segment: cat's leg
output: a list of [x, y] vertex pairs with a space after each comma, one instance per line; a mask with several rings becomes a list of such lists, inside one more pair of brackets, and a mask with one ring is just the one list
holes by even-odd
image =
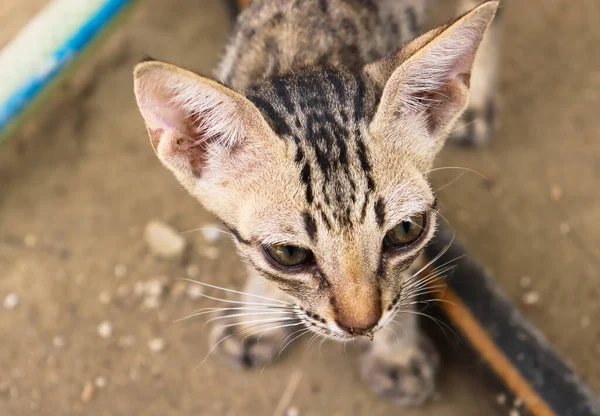
[[[281, 304], [275, 300], [288, 301], [286, 295], [267, 280], [249, 268], [249, 276], [243, 291], [247, 293], [261, 296], [272, 300], [263, 299], [244, 294], [240, 300], [249, 304], [228, 303], [226, 307], [239, 308], [251, 308], [249, 309], [235, 309], [228, 312], [229, 318], [218, 319], [213, 326], [209, 339], [209, 348], [221, 358], [234, 367], [247, 369], [266, 366], [277, 360], [283, 347], [294, 336], [288, 337], [292, 332], [305, 328], [300, 322], [294, 319], [295, 315], [288, 310], [279, 309], [285, 304]], [[274, 309], [268, 308], [265, 304], [274, 305]]]
[[422, 404], [430, 398], [435, 390], [436, 375], [439, 368], [440, 361], [438, 353], [430, 340], [419, 328], [417, 316], [413, 314], [399, 312], [395, 318], [376, 334], [373, 341], [361, 340], [363, 351], [360, 357], [359, 365], [360, 375], [373, 391], [382, 396], [386, 397], [403, 406], [414, 406]]
[[[485, 146], [495, 131], [497, 115], [497, 105], [496, 90], [498, 66], [498, 58], [500, 37], [499, 14], [489, 28], [477, 53], [475, 60], [471, 78], [469, 104], [462, 117], [457, 121], [450, 134], [449, 139], [456, 144], [467, 146]], [[465, 12], [480, 4], [482, 0], [459, 0], [460, 11]], [[502, 13], [500, 8], [497, 13]]]

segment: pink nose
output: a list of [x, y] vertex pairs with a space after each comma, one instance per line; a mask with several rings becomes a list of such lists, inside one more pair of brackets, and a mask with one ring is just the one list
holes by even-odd
[[377, 307], [367, 314], [363, 316], [340, 314], [339, 313], [335, 321], [338, 326], [343, 330], [354, 336], [366, 335], [377, 325], [382, 314], [381, 308]]

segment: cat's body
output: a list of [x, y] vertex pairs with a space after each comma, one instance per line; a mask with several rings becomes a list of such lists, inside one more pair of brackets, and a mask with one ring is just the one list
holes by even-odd
[[237, 90], [245, 90], [249, 85], [279, 74], [287, 74], [303, 69], [317, 67], [341, 67], [357, 73], [366, 63], [378, 60], [420, 34], [428, 0], [390, 0], [346, 1], [342, 0], [294, 1], [254, 1], [239, 17], [225, 54], [216, 73], [217, 77]]
[[[319, 334], [343, 340], [372, 338], [361, 358], [361, 374], [375, 391], [405, 405], [423, 402], [432, 393], [438, 358], [428, 339], [419, 332], [412, 309], [415, 296], [424, 290], [423, 275], [407, 273], [436, 229], [436, 198], [426, 178], [434, 157], [466, 106], [474, 56], [497, 7], [497, 2], [487, 2], [453, 23], [430, 32], [397, 49], [418, 35], [428, 6], [425, 0], [257, 0], [241, 15], [217, 74], [223, 85], [161, 62], [145, 62], [136, 69], [136, 95], [157, 155], [188, 190], [231, 229], [241, 255], [250, 267], [246, 292], [264, 297], [270, 306], [256, 306], [258, 300], [248, 293], [243, 301], [249, 302], [235, 325], [218, 325], [211, 339], [219, 354], [238, 366], [262, 366], [277, 358], [291, 330], [303, 333], [296, 320]], [[261, 335], [234, 331], [268, 324], [277, 325]], [[402, 336], [379, 330], [393, 319], [402, 326]], [[488, 123], [481, 108], [470, 110], [472, 121]], [[489, 102], [488, 84], [482, 83], [481, 97], [473, 102]], [[468, 127], [469, 138], [485, 133]]]

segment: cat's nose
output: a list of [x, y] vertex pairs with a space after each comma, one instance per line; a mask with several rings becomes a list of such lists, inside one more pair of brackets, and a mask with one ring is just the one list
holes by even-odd
[[352, 314], [339, 314], [335, 321], [339, 328], [354, 336], [369, 335], [371, 331], [378, 323], [382, 315], [381, 308], [376, 308], [367, 314], [360, 316]]

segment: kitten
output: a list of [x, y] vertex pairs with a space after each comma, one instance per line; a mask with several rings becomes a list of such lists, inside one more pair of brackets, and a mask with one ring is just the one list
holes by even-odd
[[[439, 358], [430, 341], [419, 330], [409, 304], [422, 288], [422, 272], [413, 276], [417, 258], [434, 233], [436, 225], [436, 198], [426, 177], [434, 158], [467, 105], [474, 57], [498, 7], [498, 1], [485, 2], [453, 22], [417, 37], [426, 12], [426, 0], [255, 0], [241, 15], [216, 75], [220, 82], [156, 60], [140, 63], [135, 70], [135, 94], [157, 156], [190, 193], [229, 227], [250, 273], [245, 291], [265, 297], [261, 301], [249, 295], [243, 300], [254, 303], [237, 323], [250, 330], [239, 332], [237, 326], [218, 326], [212, 336], [217, 352], [232, 364], [244, 367], [264, 365], [277, 358], [292, 329], [298, 332], [297, 319], [316, 333], [341, 340], [368, 340], [359, 364], [363, 378], [377, 392], [402, 404], [420, 404], [433, 393]], [[470, 111], [470, 121], [487, 126], [479, 97]], [[264, 323], [278, 323], [280, 327], [253, 336], [251, 329]], [[402, 326], [401, 338], [381, 329], [392, 320]], [[471, 94], [490, 99], [488, 84], [480, 83]], [[488, 129], [465, 128], [471, 136], [483, 139]], [[265, 315], [266, 311], [281, 311], [280, 319]], [[486, 73], [487, 62], [477, 63]]]

